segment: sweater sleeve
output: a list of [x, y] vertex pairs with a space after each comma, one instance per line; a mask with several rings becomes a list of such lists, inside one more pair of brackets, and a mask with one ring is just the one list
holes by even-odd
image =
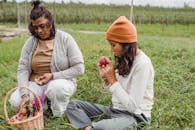
[[54, 78], [54, 79], [63, 78], [70, 79], [78, 77], [78, 76], [83, 74], [84, 72], [84, 60], [81, 52], [76, 42], [72, 36], [70, 35], [68, 35], [68, 37], [66, 41], [67, 45], [66, 43], [67, 47], [66, 45], [68, 56], [68, 60], [70, 67], [64, 70], [56, 72], [53, 72]]
[[[20, 59], [19, 61], [17, 74], [18, 86], [25, 86], [27, 87], [28, 85], [30, 72], [31, 70], [29, 69], [30, 67], [29, 55], [31, 54], [31, 47], [32, 49], [31, 44], [32, 40], [31, 38], [27, 40], [24, 45], [22, 49]], [[20, 90], [21, 94], [22, 95], [28, 92], [24, 89], [22, 89]]]
[[135, 112], [137, 109], [143, 98], [145, 90], [146, 90], [148, 77], [150, 72], [149, 69], [149, 68], [146, 64], [138, 65], [134, 72], [131, 79], [125, 79], [131, 81], [128, 81], [128, 87], [126, 87], [130, 89], [126, 90], [121, 86], [120, 82], [117, 82], [112, 85], [109, 89], [112, 94], [113, 97], [119, 101], [121, 105], [122, 105], [130, 112]]

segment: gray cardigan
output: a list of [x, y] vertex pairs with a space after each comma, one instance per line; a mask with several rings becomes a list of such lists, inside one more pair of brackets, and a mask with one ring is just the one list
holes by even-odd
[[[53, 74], [53, 79], [67, 79], [73, 81], [76, 87], [76, 77], [83, 74], [84, 72], [84, 62], [82, 54], [77, 44], [71, 35], [65, 32], [58, 30], [56, 32], [52, 57], [51, 63], [50, 65], [51, 71]], [[32, 71], [31, 68], [31, 64], [32, 56], [36, 48], [38, 39], [33, 36], [31, 36], [26, 42], [23, 47], [22, 49], [21, 56], [19, 61], [17, 78], [18, 80], [18, 86], [28, 86], [29, 81], [29, 77]]]

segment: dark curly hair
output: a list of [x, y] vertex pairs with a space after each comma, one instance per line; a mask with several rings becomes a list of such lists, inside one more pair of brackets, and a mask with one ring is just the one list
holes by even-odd
[[[30, 20], [35, 20], [43, 16], [45, 17], [43, 18], [45, 18], [50, 22], [47, 24], [52, 25], [52, 27], [50, 31], [50, 37], [54, 37], [56, 32], [54, 21], [54, 20], [51, 13], [50, 12], [47, 8], [41, 5], [40, 6], [41, 2], [38, 0], [34, 0], [31, 2], [33, 7], [30, 14]], [[35, 31], [34, 27], [33, 26], [31, 21], [28, 27], [29, 30], [32, 35], [38, 38], [39, 38], [39, 37]]]
[[121, 44], [123, 47], [123, 52], [121, 57], [116, 57], [115, 55], [116, 67], [117, 70], [120, 76], [121, 74], [124, 78], [125, 77], [130, 73], [132, 66], [134, 60], [136, 55], [137, 49], [138, 46], [136, 42], [134, 43], [121, 43]]

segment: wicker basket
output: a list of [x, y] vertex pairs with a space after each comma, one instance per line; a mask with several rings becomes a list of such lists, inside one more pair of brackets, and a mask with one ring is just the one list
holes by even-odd
[[[6, 95], [4, 99], [4, 113], [7, 123], [11, 125], [12, 127], [16, 127], [21, 129], [24, 130], [43, 130], [44, 128], [43, 112], [43, 110], [41, 102], [39, 98], [34, 91], [33, 91], [27, 87], [16, 87], [12, 89], [6, 94]], [[14, 90], [19, 89], [21, 88], [24, 88], [30, 91], [38, 101], [39, 103], [40, 108], [37, 115], [33, 117], [30, 117], [26, 119], [19, 121], [11, 122], [8, 116], [7, 109], [7, 100], [10, 95]]]

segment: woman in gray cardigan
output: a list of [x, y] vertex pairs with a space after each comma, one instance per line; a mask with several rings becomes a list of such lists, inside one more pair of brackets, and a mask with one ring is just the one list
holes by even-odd
[[[18, 68], [18, 72], [17, 76], [18, 80], [18, 86], [27, 86], [34, 90], [39, 96], [44, 95], [51, 101], [51, 109], [54, 116], [58, 117], [62, 116], [66, 109], [70, 97], [76, 90], [76, 78], [84, 73], [84, 62], [82, 54], [77, 44], [71, 35], [62, 31], [55, 29], [54, 22], [53, 18], [50, 12], [44, 7], [40, 5], [40, 1], [32, 1], [33, 8], [31, 11], [30, 17], [31, 21], [29, 27], [29, 31], [31, 32], [32, 36], [27, 40], [22, 49], [21, 55]], [[15, 107], [19, 107], [21, 103], [28, 99], [34, 97], [27, 90], [23, 89], [17, 90], [11, 95], [9, 102]]]

